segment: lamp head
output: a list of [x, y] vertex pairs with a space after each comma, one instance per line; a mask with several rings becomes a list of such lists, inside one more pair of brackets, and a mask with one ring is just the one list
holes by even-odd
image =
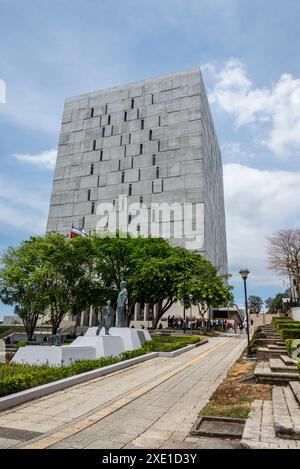
[[239, 272], [241, 276], [244, 280], [246, 280], [249, 274], [250, 273], [248, 269], [241, 269]]

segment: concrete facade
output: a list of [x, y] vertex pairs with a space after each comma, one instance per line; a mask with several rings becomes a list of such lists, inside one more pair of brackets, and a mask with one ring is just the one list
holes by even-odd
[[[156, 203], [197, 204], [198, 223], [193, 231], [197, 234], [192, 242], [187, 231], [176, 237], [173, 228], [193, 215], [182, 212], [182, 207], [171, 216], [171, 232], [165, 236], [174, 245], [182, 245], [192, 249], [200, 249], [210, 261], [223, 272], [227, 272], [227, 255], [223, 187], [222, 164], [220, 151], [200, 70], [196, 69], [120, 86], [67, 99], [65, 103], [47, 227], [47, 232], [69, 233], [73, 222], [90, 233], [103, 226], [105, 217], [101, 218], [97, 209], [102, 202], [110, 203], [114, 210], [120, 210], [119, 196], [128, 196], [127, 203], [143, 203], [151, 221], [150, 205]], [[138, 218], [134, 215], [125, 221], [131, 226], [137, 226]], [[167, 217], [158, 223], [161, 231], [169, 221]], [[145, 234], [146, 223], [141, 225], [140, 233]]]

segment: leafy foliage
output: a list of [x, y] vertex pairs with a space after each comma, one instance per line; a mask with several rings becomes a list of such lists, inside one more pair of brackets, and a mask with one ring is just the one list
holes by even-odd
[[102, 237], [95, 235], [89, 238], [79, 237], [69, 239], [58, 233], [50, 233], [44, 236], [35, 236], [23, 242], [16, 248], [9, 248], [2, 257], [2, 267], [0, 271], [0, 298], [3, 302], [14, 306], [17, 314], [22, 318], [29, 340], [31, 340], [38, 318], [48, 312], [54, 334], [67, 313], [77, 314], [90, 306], [101, 309], [109, 298], [115, 308], [121, 280], [126, 280], [129, 294], [128, 298], [127, 321], [128, 326], [132, 317], [136, 303], [158, 305], [152, 327], [156, 327], [160, 319], [176, 301], [180, 301], [186, 306], [193, 304], [197, 305], [201, 314], [212, 306], [218, 306], [230, 303], [233, 298], [230, 287], [226, 283], [228, 277], [219, 275], [217, 269], [198, 252], [192, 252], [180, 247], [172, 247], [165, 239], [124, 236], [118, 232], [116, 237]]
[[253, 296], [249, 296], [248, 300], [250, 313], [254, 313], [256, 314], [260, 313], [263, 303], [264, 303], [260, 296], [251, 295]]
[[85, 360], [76, 362], [72, 365], [56, 367], [45, 366], [37, 366], [14, 364], [0, 364], [0, 396], [4, 396], [37, 386], [58, 380], [89, 371], [142, 355], [155, 351], [172, 351], [183, 347], [187, 345], [197, 343], [202, 339], [198, 336], [186, 337], [153, 337], [152, 342], [147, 342], [139, 349], [122, 353], [120, 357], [105, 357], [94, 360]]

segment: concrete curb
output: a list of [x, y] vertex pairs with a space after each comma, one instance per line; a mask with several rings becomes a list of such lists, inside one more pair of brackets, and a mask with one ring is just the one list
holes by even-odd
[[174, 357], [206, 343], [209, 341], [206, 339], [197, 343], [182, 348], [172, 352], [154, 352], [117, 363], [93, 370], [56, 381], [32, 388], [0, 398], [0, 411], [8, 409], [34, 399], [45, 396], [54, 392], [62, 390], [75, 385], [80, 384], [99, 377], [107, 375], [116, 371], [122, 370], [139, 363], [150, 360], [157, 357]]

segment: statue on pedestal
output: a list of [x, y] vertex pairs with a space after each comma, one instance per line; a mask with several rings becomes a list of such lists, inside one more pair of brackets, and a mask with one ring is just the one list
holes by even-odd
[[126, 282], [122, 281], [120, 285], [121, 290], [118, 296], [117, 302], [116, 317], [116, 327], [126, 327], [125, 322], [125, 307], [128, 295], [128, 293], [126, 287]]
[[96, 335], [99, 335], [103, 327], [105, 328], [105, 334], [108, 335], [109, 335], [109, 329], [110, 329], [112, 324], [111, 315], [111, 301], [109, 300], [108, 299], [107, 304], [104, 309], [104, 315], [100, 325], [98, 327], [96, 333]]
[[54, 335], [50, 336], [49, 340], [51, 345], [56, 346], [62, 346], [64, 342], [64, 336], [62, 333], [62, 332], [61, 328], [58, 328], [57, 331], [58, 332]]

